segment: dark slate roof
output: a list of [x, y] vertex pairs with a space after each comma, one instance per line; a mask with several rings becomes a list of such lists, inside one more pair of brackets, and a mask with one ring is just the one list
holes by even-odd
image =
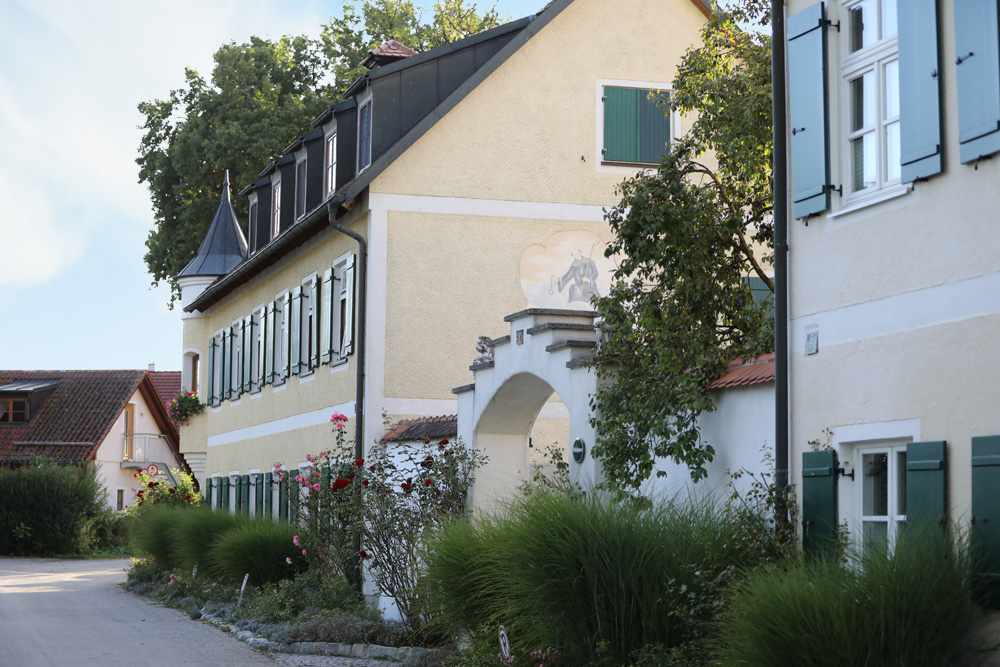
[[195, 258], [178, 274], [177, 278], [195, 276], [221, 276], [225, 275], [247, 258], [247, 242], [240, 228], [230, 199], [229, 178], [228, 170], [226, 170], [223, 185], [222, 198], [206, 236]]
[[181, 371], [148, 371], [153, 384], [165, 409], [170, 401], [180, 393], [181, 389]]
[[381, 45], [370, 51], [368, 56], [360, 63], [368, 69], [372, 69], [396, 60], [410, 57], [418, 54], [418, 52], [402, 44], [394, 39], [389, 39]]
[[457, 434], [457, 415], [444, 415], [446, 416], [425, 417], [401, 421], [392, 429], [382, 437], [381, 442], [408, 442], [419, 441], [424, 439], [439, 440], [443, 438], [455, 438]]
[[30, 371], [0, 370], [0, 386], [24, 380], [54, 380], [59, 382], [23, 426], [0, 427], [0, 463], [26, 463], [34, 456], [44, 456], [62, 463], [79, 463], [91, 460], [133, 394], [139, 389], [143, 394], [164, 434], [176, 452], [178, 448], [177, 433], [167, 419], [166, 412], [156, 407], [156, 391], [146, 371], [134, 370], [90, 371]]

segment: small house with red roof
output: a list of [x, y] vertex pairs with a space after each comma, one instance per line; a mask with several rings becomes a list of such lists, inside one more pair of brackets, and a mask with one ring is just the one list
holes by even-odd
[[138, 489], [137, 472], [155, 465], [161, 478], [172, 482], [175, 469], [190, 473], [190, 468], [180, 454], [178, 431], [167, 415], [166, 403], [175, 393], [165, 397], [157, 388], [170, 391], [180, 386], [180, 373], [129, 370], [22, 371], [0, 369], [0, 466], [27, 465], [34, 457], [44, 457], [62, 464], [96, 464], [100, 466], [98, 477], [107, 491], [109, 508], [121, 510], [131, 504]]

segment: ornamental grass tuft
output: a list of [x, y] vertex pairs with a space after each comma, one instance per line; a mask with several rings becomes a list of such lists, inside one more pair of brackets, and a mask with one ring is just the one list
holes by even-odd
[[299, 529], [292, 524], [257, 518], [219, 536], [211, 545], [207, 559], [212, 571], [222, 578], [240, 582], [246, 573], [250, 573], [250, 582], [256, 584], [276, 582], [293, 576], [306, 568], [306, 559], [292, 542]]

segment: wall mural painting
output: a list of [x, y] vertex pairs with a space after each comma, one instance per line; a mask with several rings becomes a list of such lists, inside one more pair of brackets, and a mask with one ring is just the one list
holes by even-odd
[[521, 286], [528, 301], [528, 308], [553, 308], [590, 310], [590, 298], [607, 293], [616, 264], [613, 258], [607, 258], [603, 255], [608, 244], [593, 232], [576, 230], [554, 233], [542, 244], [531, 245], [522, 253], [520, 265]]

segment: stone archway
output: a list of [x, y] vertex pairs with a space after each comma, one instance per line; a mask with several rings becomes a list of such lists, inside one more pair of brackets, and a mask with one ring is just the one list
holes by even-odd
[[475, 383], [452, 390], [458, 395], [458, 433], [467, 445], [486, 452], [490, 462], [478, 471], [472, 493], [474, 507], [484, 508], [512, 493], [528, 473], [528, 439], [533, 425], [552, 394], [558, 394], [568, 413], [570, 443], [581, 441], [586, 449], [581, 462], [570, 455], [570, 479], [584, 488], [592, 486], [600, 473], [590, 451], [595, 441], [595, 432], [590, 423], [590, 399], [598, 387], [596, 371], [581, 364], [591, 357], [597, 342], [594, 320], [597, 314], [590, 311], [533, 308], [504, 317], [510, 326], [510, 334], [493, 340], [473, 366]]

